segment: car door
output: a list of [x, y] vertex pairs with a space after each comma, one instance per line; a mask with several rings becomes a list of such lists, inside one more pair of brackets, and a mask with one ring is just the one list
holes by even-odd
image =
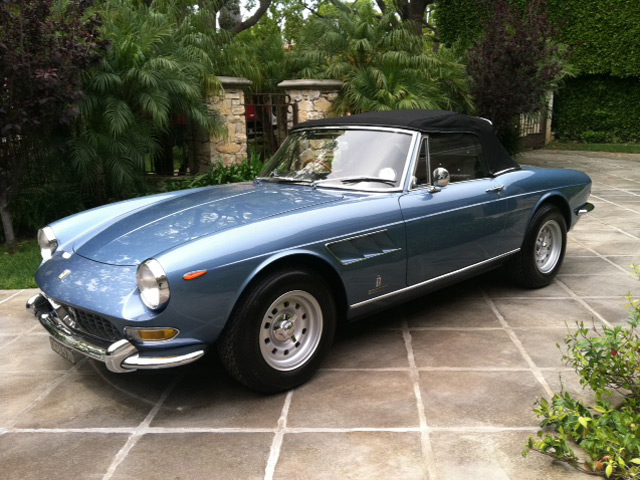
[[[480, 143], [475, 135], [464, 133], [438, 133], [423, 137], [418, 157], [415, 162], [414, 179], [410, 191], [399, 199], [407, 234], [407, 284], [412, 285], [460, 270], [492, 258], [496, 253], [504, 226], [506, 207], [501, 197], [502, 186], [498, 180], [490, 178], [485, 166]], [[436, 189], [431, 186], [431, 172], [438, 167], [446, 168], [450, 175], [450, 185]]]

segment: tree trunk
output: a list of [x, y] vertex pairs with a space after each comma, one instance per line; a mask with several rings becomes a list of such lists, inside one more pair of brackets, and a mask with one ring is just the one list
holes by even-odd
[[4, 230], [5, 241], [8, 246], [10, 254], [16, 253], [18, 249], [12, 222], [12, 218], [10, 213], [8, 209], [8, 203], [7, 192], [5, 191], [0, 194], [0, 217], [2, 221], [3, 230]]

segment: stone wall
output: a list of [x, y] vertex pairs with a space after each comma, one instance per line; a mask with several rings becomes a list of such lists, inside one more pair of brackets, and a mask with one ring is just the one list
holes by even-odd
[[210, 163], [216, 163], [220, 161], [226, 166], [236, 163], [241, 163], [247, 155], [247, 144], [244, 89], [251, 85], [250, 81], [244, 78], [236, 77], [218, 77], [224, 89], [220, 95], [214, 95], [210, 97], [210, 106], [218, 111], [225, 121], [225, 131], [223, 136], [211, 136], [210, 141]]
[[[209, 102], [210, 108], [218, 111], [223, 118], [225, 125], [225, 135], [217, 136], [205, 137], [198, 148], [203, 154], [198, 156], [201, 171], [205, 171], [213, 163], [221, 162], [226, 166], [236, 163], [241, 163], [247, 156], [247, 143], [244, 89], [251, 85], [250, 81], [244, 78], [236, 77], [218, 77], [224, 89], [222, 93], [210, 97]], [[338, 95], [343, 82], [332, 80], [320, 80], [306, 79], [304, 80], [289, 80], [281, 82], [278, 86], [284, 90], [289, 95], [291, 103], [296, 105], [296, 115], [288, 115], [289, 129], [294, 122], [299, 123], [309, 120], [325, 118], [330, 115], [330, 110]]]
[[326, 118], [330, 115], [330, 109], [337, 98], [342, 85], [342, 81], [330, 80], [305, 79], [301, 80], [287, 80], [278, 84], [289, 96], [292, 103], [297, 105], [297, 119], [300, 123], [305, 121]]

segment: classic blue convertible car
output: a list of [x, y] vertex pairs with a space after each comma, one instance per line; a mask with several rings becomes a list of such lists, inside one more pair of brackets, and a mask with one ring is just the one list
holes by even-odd
[[560, 269], [565, 251], [567, 230], [593, 206], [587, 202], [591, 187], [590, 177], [578, 171], [519, 167], [498, 142], [489, 121], [444, 111], [397, 111], [313, 121], [298, 125], [254, 182], [202, 188], [156, 195], [107, 205], [54, 222], [38, 232], [43, 261], [35, 277], [43, 293], [31, 298], [27, 306], [51, 335], [51, 348], [72, 361], [80, 354], [102, 361], [113, 373], [172, 367], [195, 361], [214, 346], [228, 371], [244, 385], [262, 392], [287, 390], [309, 379], [330, 349], [337, 322], [359, 317], [504, 264], [507, 274], [522, 287], [537, 288], [549, 284]]

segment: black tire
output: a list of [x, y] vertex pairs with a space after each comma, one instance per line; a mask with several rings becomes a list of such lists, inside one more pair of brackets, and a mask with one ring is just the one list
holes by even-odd
[[307, 381], [317, 370], [332, 344], [336, 326], [336, 309], [330, 289], [324, 280], [315, 272], [303, 269], [277, 270], [257, 280], [243, 295], [227, 325], [217, 341], [217, 347], [220, 358], [227, 371], [241, 383], [253, 390], [266, 393], [274, 393], [289, 390]]
[[522, 287], [534, 289], [549, 285], [554, 279], [562, 265], [566, 249], [567, 229], [564, 217], [557, 207], [549, 204], [544, 204], [535, 213], [529, 224], [520, 252], [509, 260], [506, 266], [508, 275], [513, 282]]

